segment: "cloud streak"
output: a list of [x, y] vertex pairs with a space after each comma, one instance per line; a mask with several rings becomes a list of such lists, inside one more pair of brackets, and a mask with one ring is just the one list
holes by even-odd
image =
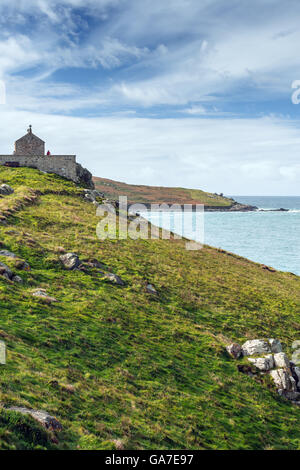
[[6, 79], [7, 105], [0, 108], [0, 115], [13, 131], [2, 130], [1, 145], [3, 152], [23, 131], [30, 121], [51, 146], [53, 152], [79, 153], [80, 158], [95, 174], [136, 183], [186, 186], [233, 193], [297, 194], [299, 131], [298, 108], [290, 103], [291, 83], [299, 78], [297, 45], [300, 40], [298, 21], [300, 10], [299, 2], [277, 0], [244, 2], [213, 0], [172, 0], [168, 2], [148, 0], [2, 0], [0, 6], [0, 79]]

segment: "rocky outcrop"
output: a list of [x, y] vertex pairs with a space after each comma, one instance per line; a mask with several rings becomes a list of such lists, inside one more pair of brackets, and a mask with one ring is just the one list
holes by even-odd
[[274, 366], [274, 359], [272, 354], [269, 354], [264, 357], [260, 358], [249, 358], [249, 361], [257, 368], [262, 371], [267, 371], [271, 370]]
[[4, 263], [0, 262], [0, 276], [1, 276], [8, 280], [13, 282], [22, 283], [23, 281], [21, 277], [14, 274], [10, 268]]
[[271, 346], [269, 342], [262, 340], [250, 340], [245, 342], [242, 346], [242, 354], [245, 356], [259, 355], [261, 354], [270, 353], [271, 351]]
[[290, 361], [287, 356], [282, 350], [282, 345], [278, 339], [255, 339], [246, 341], [241, 347], [237, 343], [233, 343], [227, 346], [226, 349], [230, 356], [236, 359], [242, 355], [247, 358], [251, 365], [243, 364], [238, 364], [238, 370], [252, 377], [258, 374], [269, 374], [273, 381], [279, 395], [284, 398], [300, 406], [300, 368]]
[[76, 163], [76, 175], [77, 183], [84, 185], [87, 188], [93, 189], [95, 188], [92, 177], [92, 173], [88, 170], [87, 169], [82, 167], [79, 163]]
[[233, 343], [226, 347], [226, 349], [229, 355], [235, 359], [239, 358], [242, 354], [242, 349], [240, 345], [236, 343]]
[[27, 414], [29, 415], [38, 422], [45, 428], [48, 430], [53, 431], [60, 431], [62, 430], [62, 426], [60, 422], [55, 417], [44, 411], [40, 410], [29, 409], [24, 407], [14, 407], [16, 406], [8, 408], [8, 410], [12, 411], [26, 415]]
[[3, 195], [9, 195], [13, 193], [14, 193], [14, 189], [10, 186], [6, 184], [2, 184], [1, 186], [0, 184], [0, 194]]
[[84, 189], [83, 193], [86, 200], [93, 203], [94, 204], [98, 204], [100, 203], [96, 200], [100, 197], [102, 201], [104, 197], [104, 194], [97, 190], [89, 189]]
[[77, 254], [75, 253], [66, 253], [66, 254], [59, 256], [60, 260], [65, 268], [65, 269], [70, 270], [72, 270], [78, 268], [81, 263]]

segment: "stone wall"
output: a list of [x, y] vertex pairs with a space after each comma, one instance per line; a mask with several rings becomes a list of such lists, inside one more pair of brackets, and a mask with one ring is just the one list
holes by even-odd
[[39, 156], [45, 155], [45, 143], [39, 138], [30, 132], [29, 133], [15, 142], [15, 149], [14, 154], [17, 155], [27, 156], [30, 155], [32, 156], [37, 155], [41, 155]]
[[40, 156], [32, 156], [10, 155], [0, 155], [0, 165], [4, 165], [4, 164], [9, 162], [19, 164], [19, 166], [23, 166], [35, 168], [39, 169], [39, 170], [51, 173], [51, 172], [72, 180], [79, 183], [77, 172], [76, 155], [62, 155]]

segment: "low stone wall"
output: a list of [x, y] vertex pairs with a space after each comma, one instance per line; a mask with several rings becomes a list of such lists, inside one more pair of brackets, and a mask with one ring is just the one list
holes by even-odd
[[76, 155], [62, 155], [40, 156], [32, 156], [10, 155], [0, 155], [0, 166], [10, 162], [15, 163], [19, 163], [19, 166], [23, 166], [36, 168], [42, 171], [55, 173], [59, 175], [77, 182], [78, 178], [76, 167]]

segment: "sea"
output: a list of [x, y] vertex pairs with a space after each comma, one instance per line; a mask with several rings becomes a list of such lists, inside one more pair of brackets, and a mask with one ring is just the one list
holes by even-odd
[[[205, 212], [204, 214], [190, 213], [183, 215], [183, 223], [178, 223], [178, 214], [170, 220], [163, 213], [155, 212], [141, 213], [141, 215], [149, 220], [154, 224], [166, 229], [171, 229], [176, 233], [192, 240], [201, 241], [208, 245], [226, 250], [237, 254], [259, 263], [273, 267], [277, 270], [291, 272], [300, 276], [300, 197], [278, 196], [232, 196], [235, 200], [241, 203], [253, 205], [265, 211], [249, 212]], [[273, 212], [269, 210], [280, 208], [290, 209], [288, 212]]]

